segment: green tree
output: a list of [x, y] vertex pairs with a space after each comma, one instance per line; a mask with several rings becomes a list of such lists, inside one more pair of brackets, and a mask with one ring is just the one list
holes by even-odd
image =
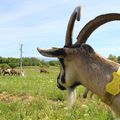
[[115, 62], [118, 62], [118, 58], [114, 55], [110, 54], [108, 57], [108, 59], [109, 59]]
[[5, 69], [10, 68], [10, 66], [8, 64], [4, 63], [5, 64], [0, 64], [0, 68]]
[[120, 63], [120, 56], [118, 56], [118, 63]]
[[[50, 64], [48, 62], [39, 60], [39, 59], [34, 57], [28, 58], [30, 57], [25, 57], [21, 60], [23, 60], [23, 66], [47, 66]], [[20, 64], [20, 59], [18, 58], [11, 58], [13, 57], [6, 58], [0, 57], [0, 64], [6, 64], [12, 68], [18, 67]], [[50, 63], [53, 64], [55, 63]]]
[[32, 66], [36, 66], [35, 65], [39, 66], [40, 64], [40, 60], [34, 57], [32, 57], [31, 60]]
[[49, 63], [43, 60], [41, 60], [39, 65], [41, 68], [44, 67], [49, 67]]
[[12, 68], [14, 68], [18, 66], [16, 63], [9, 63], [8, 65]]
[[53, 61], [49, 61], [49, 65], [54, 66], [58, 66], [59, 64], [60, 63], [56, 60], [51, 60]]

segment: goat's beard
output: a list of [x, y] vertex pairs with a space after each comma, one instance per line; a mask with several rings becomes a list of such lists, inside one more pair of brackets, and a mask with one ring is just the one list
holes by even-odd
[[67, 103], [67, 108], [70, 109], [71, 109], [74, 104], [76, 100], [76, 88], [69, 88], [66, 90], [68, 90]]

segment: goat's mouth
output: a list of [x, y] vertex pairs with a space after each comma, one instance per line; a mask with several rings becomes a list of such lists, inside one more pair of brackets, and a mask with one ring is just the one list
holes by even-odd
[[61, 90], [66, 90], [66, 88], [59, 83], [60, 73], [57, 78], [57, 87]]
[[58, 83], [57, 82], [57, 87], [61, 90], [66, 90], [66, 88]]

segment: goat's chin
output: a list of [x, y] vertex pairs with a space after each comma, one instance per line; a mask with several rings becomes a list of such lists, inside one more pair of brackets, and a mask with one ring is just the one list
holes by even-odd
[[69, 88], [67, 89], [68, 91], [67, 104], [67, 108], [70, 109], [72, 108], [75, 102], [76, 98], [76, 89], [74, 88]]

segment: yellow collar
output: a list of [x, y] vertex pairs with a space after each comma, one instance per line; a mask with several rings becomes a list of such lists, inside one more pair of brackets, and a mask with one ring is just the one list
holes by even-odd
[[118, 70], [116, 73], [119, 75], [120, 75], [120, 66]]
[[111, 94], [114, 95], [116, 95], [120, 93], [120, 67], [117, 72], [113, 72], [113, 77], [112, 81], [107, 84], [106, 87], [106, 91]]

